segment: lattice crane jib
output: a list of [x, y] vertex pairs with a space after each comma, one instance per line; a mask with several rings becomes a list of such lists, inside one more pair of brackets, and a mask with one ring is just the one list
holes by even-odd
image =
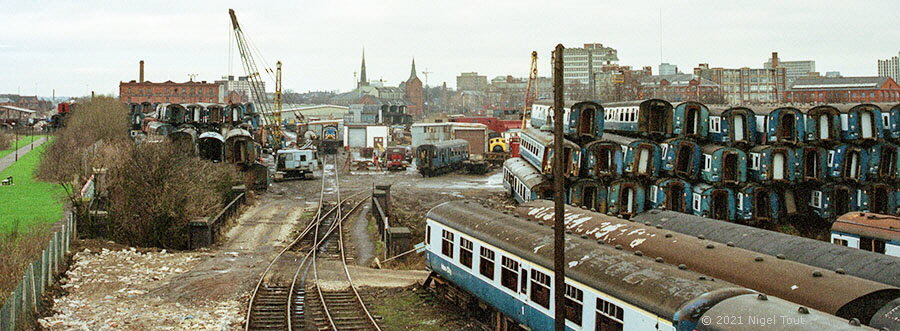
[[529, 77], [525, 91], [524, 108], [522, 114], [522, 120], [521, 129], [524, 130], [526, 129], [531, 110], [538, 93], [538, 72], [537, 63], [538, 57], [536, 51], [531, 52], [531, 64], [529, 72]]

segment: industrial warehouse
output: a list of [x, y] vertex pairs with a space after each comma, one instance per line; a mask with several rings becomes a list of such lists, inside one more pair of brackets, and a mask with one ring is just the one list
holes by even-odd
[[[11, 62], [0, 88], [0, 330], [599, 330], [900, 330], [900, 75], [895, 32], [851, 19], [859, 15], [888, 22], [897, 4], [877, 3], [861, 8], [837, 2], [813, 7], [781, 2], [752, 9], [705, 1], [682, 7], [662, 2], [601, 4], [584, 1], [553, 5], [530, 0], [515, 4], [363, 3], [278, 3], [278, 9], [203, 1], [160, 5], [126, 1], [126, 6], [89, 11], [72, 4], [13, 4], [0, 18], [14, 33], [0, 32], [0, 56]], [[64, 12], [71, 31], [56, 36], [35, 22], [58, 21]], [[49, 68], [36, 65], [49, 52], [65, 58]], [[772, 33], [772, 27], [792, 26], [791, 34]], [[544, 21], [566, 16], [565, 25]]]

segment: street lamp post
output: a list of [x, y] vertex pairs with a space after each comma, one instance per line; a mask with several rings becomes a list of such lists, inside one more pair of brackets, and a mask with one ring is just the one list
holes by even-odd
[[15, 143], [14, 150], [15, 155], [14, 159], [14, 163], [18, 161], [18, 127], [16, 122], [13, 122], [12, 124], [14, 132]]

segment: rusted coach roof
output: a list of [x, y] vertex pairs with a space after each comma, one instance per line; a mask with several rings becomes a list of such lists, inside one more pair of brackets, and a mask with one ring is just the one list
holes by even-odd
[[[643, 257], [575, 236], [567, 235], [566, 248], [567, 277], [645, 309], [655, 314], [671, 319], [684, 304], [711, 291], [724, 288], [739, 290], [737, 286], [721, 280], [701, 279], [701, 275]], [[497, 212], [467, 201], [451, 201], [431, 208], [426, 217], [463, 232], [482, 241], [552, 270], [553, 240], [551, 228], [510, 215]]]
[[[527, 128], [524, 133], [533, 138], [537, 140], [545, 146], [548, 146], [552, 148], [553, 139], [553, 135], [549, 132], [542, 131], [534, 128]], [[566, 139], [564, 139], [563, 143], [565, 147], [569, 147], [579, 149], [581, 148], [578, 145]]]
[[[740, 322], [736, 319], [731, 324], [721, 323], [708, 323], [708, 325], [698, 325], [698, 330], [727, 330], [731, 331], [748, 330], [785, 331], [801, 329], [806, 330], [833, 330], [838, 329], [861, 330], [876, 330], [865, 326], [852, 326], [848, 321], [835, 316], [787, 302], [778, 298], [768, 297], [763, 301], [757, 294], [745, 294], [726, 299], [718, 303], [706, 312], [706, 316], [728, 316], [734, 318], [739, 311], [742, 316]], [[776, 317], [767, 321], [765, 325], [746, 319], [750, 316], [765, 317]]]
[[618, 143], [616, 144], [627, 146], [635, 142], [642, 142], [651, 143], [651, 141], [644, 139], [628, 137], [615, 134], [611, 133], [604, 133], [600, 141]]
[[520, 157], [513, 157], [504, 161], [504, 167], [508, 169], [517, 177], [521, 180], [531, 189], [545, 182], [545, 179], [543, 175], [529, 163]]
[[648, 222], [653, 226], [659, 225], [666, 229], [692, 236], [704, 236], [709, 240], [721, 243], [732, 243], [737, 247], [773, 256], [781, 255], [790, 260], [831, 271], [841, 269], [847, 274], [897, 287], [900, 283], [900, 258], [860, 250], [811, 239], [776, 232], [672, 211], [651, 210], [651, 211], [636, 215], [633, 219], [638, 222]]
[[[566, 206], [566, 227], [574, 233], [588, 235], [591, 239], [607, 241], [611, 245], [620, 245], [627, 250], [639, 251], [650, 257], [662, 257], [667, 263], [684, 264], [688, 269], [833, 314], [859, 298], [881, 291], [895, 291], [894, 297], [900, 297], [900, 290], [887, 285], [806, 265], [743, 249], [715, 243], [704, 239], [674, 232], [666, 227], [658, 228], [605, 215], [574, 207]], [[533, 201], [517, 208], [517, 214], [534, 220], [548, 221], [553, 219], [553, 206], [551, 201]], [[867, 320], [871, 316], [849, 316]]]
[[450, 140], [437, 142], [429, 144], [424, 144], [421, 146], [426, 146], [430, 145], [435, 147], [438, 148], [450, 147], [463, 144], [468, 145], [468, 141], [467, 140], [459, 139], [453, 139], [455, 140]]
[[[851, 212], [838, 217], [832, 225], [832, 230], [847, 233], [853, 234], [890, 241], [900, 241], [900, 217], [889, 215], [859, 212]], [[900, 273], [894, 276], [900, 278]]]
[[647, 99], [643, 100], [639, 100], [618, 102], [606, 103], [602, 104], [604, 108], [637, 106], [640, 106], [646, 103], [655, 103], [672, 108], [672, 104], [667, 101], [660, 99]]
[[708, 107], [708, 108], [711, 115], [716, 115], [721, 116], [726, 112], [730, 110], [734, 111], [739, 110], [743, 110], [748, 112], [751, 114], [756, 114], [751, 108], [745, 107], [735, 107], [719, 105], [712, 105]]

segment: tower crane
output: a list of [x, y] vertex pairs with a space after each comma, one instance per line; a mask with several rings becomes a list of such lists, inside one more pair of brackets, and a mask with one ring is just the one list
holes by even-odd
[[537, 63], [538, 57], [536, 51], [531, 52], [531, 63], [528, 80], [525, 92], [524, 107], [522, 114], [522, 120], [521, 129], [524, 130], [526, 129], [531, 110], [538, 93], [538, 72]]

